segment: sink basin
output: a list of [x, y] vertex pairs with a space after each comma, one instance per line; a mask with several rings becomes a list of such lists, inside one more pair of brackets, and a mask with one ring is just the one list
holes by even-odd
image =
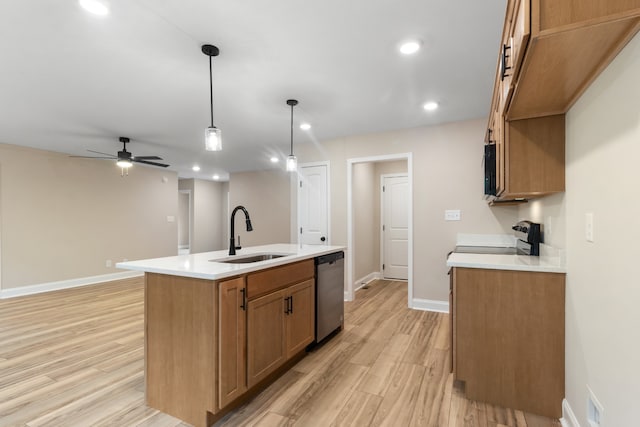
[[210, 260], [211, 262], [230, 263], [234, 264], [245, 263], [252, 263], [257, 262], [274, 259], [286, 256], [289, 254], [255, 254], [253, 255], [240, 256], [236, 257], [216, 260]]

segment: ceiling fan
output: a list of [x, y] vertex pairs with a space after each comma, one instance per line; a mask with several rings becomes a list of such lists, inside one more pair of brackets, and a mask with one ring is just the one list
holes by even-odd
[[151, 161], [152, 160], [164, 160], [160, 157], [156, 156], [133, 156], [131, 152], [127, 151], [126, 144], [131, 142], [128, 137], [119, 137], [119, 141], [123, 143], [123, 149], [117, 152], [117, 155], [114, 155], [91, 150], [86, 150], [90, 152], [103, 155], [104, 156], [69, 156], [71, 157], [117, 160], [117, 165], [123, 168], [131, 167], [133, 162], [161, 167], [167, 167], [170, 165]]

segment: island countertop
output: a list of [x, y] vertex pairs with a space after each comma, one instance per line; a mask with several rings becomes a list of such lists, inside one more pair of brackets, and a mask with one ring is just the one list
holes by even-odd
[[[228, 249], [224, 250], [133, 261], [120, 262], [116, 264], [116, 268], [170, 275], [215, 280], [291, 263], [339, 251], [345, 250], [344, 246], [303, 245], [298, 244], [272, 244], [238, 249], [235, 256], [228, 256]], [[263, 261], [248, 263], [230, 263], [220, 262], [226, 260], [261, 254], [271, 254], [286, 255], [281, 257]]]

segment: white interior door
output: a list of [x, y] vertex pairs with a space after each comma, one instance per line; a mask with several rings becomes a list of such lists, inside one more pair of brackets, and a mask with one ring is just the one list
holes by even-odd
[[382, 218], [383, 274], [384, 279], [408, 279], [408, 208], [409, 204], [408, 179], [406, 175], [400, 176], [382, 176]]
[[329, 244], [328, 227], [328, 181], [327, 164], [322, 165], [304, 166], [300, 167], [298, 187], [298, 208], [299, 242], [303, 244], [310, 244], [325, 245]]

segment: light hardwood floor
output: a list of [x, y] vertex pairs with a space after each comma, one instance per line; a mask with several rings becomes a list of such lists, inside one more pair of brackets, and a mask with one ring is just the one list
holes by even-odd
[[[277, 381], [251, 401], [218, 422], [217, 426], [255, 425], [260, 426], [296, 425], [301, 426], [362, 426], [377, 425], [400, 426], [477, 426], [560, 427], [559, 422], [524, 413], [466, 400], [461, 384], [454, 383], [449, 371], [448, 315], [406, 309], [406, 283], [379, 281], [358, 292], [356, 300], [345, 305], [345, 330], [306, 357]], [[144, 406], [143, 357], [143, 279], [130, 279], [93, 286], [0, 301], [0, 426], [187, 426], [179, 420]]]

